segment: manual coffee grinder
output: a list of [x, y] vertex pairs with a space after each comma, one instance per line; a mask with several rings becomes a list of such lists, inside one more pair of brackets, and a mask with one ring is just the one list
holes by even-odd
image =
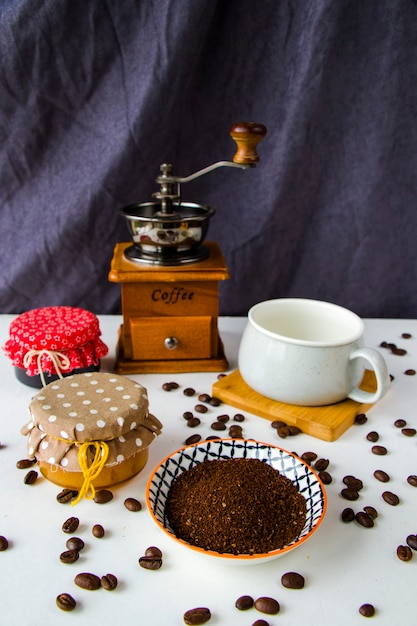
[[228, 365], [218, 330], [218, 281], [229, 279], [229, 272], [219, 246], [214, 242], [203, 242], [207, 233], [209, 220], [215, 211], [206, 205], [181, 201], [180, 185], [195, 179], [219, 167], [252, 168], [260, 160], [255, 148], [266, 133], [266, 128], [261, 124], [250, 122], [233, 124], [229, 133], [238, 146], [232, 161], [219, 161], [184, 178], [174, 176], [172, 165], [163, 163], [156, 181], [161, 188], [154, 195], [157, 201], [130, 205], [121, 210], [127, 221], [133, 242], [118, 243], [115, 248], [108, 279], [121, 285], [121, 295], [123, 322], [119, 331], [115, 371], [120, 374], [211, 371], [225, 371]]

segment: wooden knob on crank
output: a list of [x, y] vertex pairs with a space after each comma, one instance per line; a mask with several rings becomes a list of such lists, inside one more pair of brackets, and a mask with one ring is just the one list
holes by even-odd
[[253, 122], [241, 122], [233, 124], [230, 130], [230, 134], [237, 145], [237, 151], [233, 158], [233, 162], [243, 164], [255, 164], [260, 160], [256, 150], [258, 143], [265, 137], [267, 130], [265, 126], [259, 123]]

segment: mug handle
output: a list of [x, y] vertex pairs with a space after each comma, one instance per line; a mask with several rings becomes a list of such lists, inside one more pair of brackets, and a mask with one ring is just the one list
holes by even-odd
[[375, 403], [383, 397], [388, 390], [390, 383], [390, 378], [386, 363], [382, 355], [376, 350], [369, 348], [360, 348], [350, 353], [349, 360], [363, 358], [370, 364], [375, 374], [377, 385], [377, 390], [373, 393], [365, 391], [356, 387], [348, 395], [348, 397], [358, 402], [371, 404]]

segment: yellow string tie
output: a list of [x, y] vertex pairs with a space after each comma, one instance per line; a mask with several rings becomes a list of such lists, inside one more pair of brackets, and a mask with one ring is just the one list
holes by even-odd
[[25, 369], [27, 369], [31, 363], [32, 359], [36, 357], [38, 370], [40, 375], [43, 387], [47, 386], [46, 385], [44, 374], [41, 365], [42, 357], [45, 355], [51, 359], [59, 378], [63, 378], [61, 370], [68, 370], [71, 364], [68, 356], [60, 352], [43, 349], [39, 350], [32, 349], [27, 352], [24, 357], [23, 362]]
[[[78, 455], [79, 465], [83, 475], [84, 480], [76, 499], [71, 502], [72, 507], [76, 504], [83, 498], [90, 500], [94, 498], [95, 494], [95, 489], [92, 483], [99, 475], [103, 468], [107, 460], [109, 452], [109, 448], [107, 443], [103, 441], [89, 441], [81, 444], [79, 448]], [[88, 451], [90, 447], [95, 447], [94, 457], [92, 462], [89, 466], [88, 459]]]

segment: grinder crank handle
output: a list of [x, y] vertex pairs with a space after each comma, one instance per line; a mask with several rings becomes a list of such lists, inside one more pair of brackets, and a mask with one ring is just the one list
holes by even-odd
[[259, 157], [256, 151], [257, 145], [265, 136], [267, 132], [266, 127], [262, 124], [254, 122], [240, 122], [232, 125], [230, 129], [230, 135], [237, 145], [237, 151], [233, 158], [233, 162], [239, 164], [254, 165], [259, 161]]

